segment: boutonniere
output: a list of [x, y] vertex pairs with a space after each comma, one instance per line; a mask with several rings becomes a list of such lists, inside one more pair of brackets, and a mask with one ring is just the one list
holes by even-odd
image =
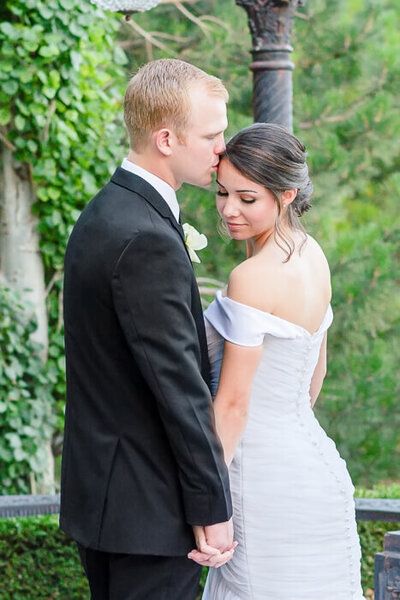
[[185, 242], [191, 261], [197, 263], [201, 262], [195, 251], [203, 250], [207, 246], [208, 242], [207, 237], [203, 234], [199, 233], [195, 228], [187, 223], [183, 223], [183, 229], [185, 236]]

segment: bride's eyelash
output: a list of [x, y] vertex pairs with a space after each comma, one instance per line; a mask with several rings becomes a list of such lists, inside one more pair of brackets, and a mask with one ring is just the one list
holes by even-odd
[[[228, 193], [221, 190], [217, 190], [216, 193], [218, 196], [223, 197], [227, 197], [228, 195]], [[248, 200], [246, 199], [241, 198], [240, 200], [244, 203], [247, 204], [251, 204], [255, 202], [255, 199]]]

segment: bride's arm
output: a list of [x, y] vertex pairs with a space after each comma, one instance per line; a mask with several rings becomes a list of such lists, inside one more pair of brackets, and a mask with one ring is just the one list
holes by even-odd
[[327, 333], [325, 333], [323, 341], [321, 347], [319, 357], [311, 382], [309, 391], [311, 400], [311, 405], [313, 408], [316, 401], [321, 390], [322, 386], [327, 370]]
[[248, 416], [248, 408], [253, 379], [261, 358], [263, 346], [251, 347], [240, 346], [226, 341], [224, 347], [224, 352], [218, 389], [214, 403], [214, 408], [217, 432], [223, 447], [225, 460], [228, 467], [231, 462], [241, 435], [246, 425]]

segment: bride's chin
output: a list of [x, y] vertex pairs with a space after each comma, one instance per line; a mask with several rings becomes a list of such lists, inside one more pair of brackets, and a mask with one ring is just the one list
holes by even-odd
[[240, 228], [234, 228], [228, 227], [229, 234], [232, 239], [237, 239], [242, 240], [249, 239], [249, 237], [248, 232], [245, 231]]
[[232, 239], [240, 241], [246, 241], [251, 238], [247, 236], [238, 232], [230, 232], [230, 235], [231, 239]]

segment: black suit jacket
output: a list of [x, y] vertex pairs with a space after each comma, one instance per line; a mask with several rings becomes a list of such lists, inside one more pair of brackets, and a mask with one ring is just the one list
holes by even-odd
[[140, 177], [118, 168], [111, 180], [84, 209], [71, 234], [65, 255], [64, 311], [67, 379], [67, 397], [62, 471], [60, 527], [84, 546], [110, 552], [163, 555], [183, 555], [194, 546], [191, 524], [207, 525], [228, 520], [232, 512], [227, 471], [219, 442], [215, 434], [208, 385], [208, 360], [202, 311], [194, 272], [185, 247], [183, 232], [166, 203], [154, 188]]

